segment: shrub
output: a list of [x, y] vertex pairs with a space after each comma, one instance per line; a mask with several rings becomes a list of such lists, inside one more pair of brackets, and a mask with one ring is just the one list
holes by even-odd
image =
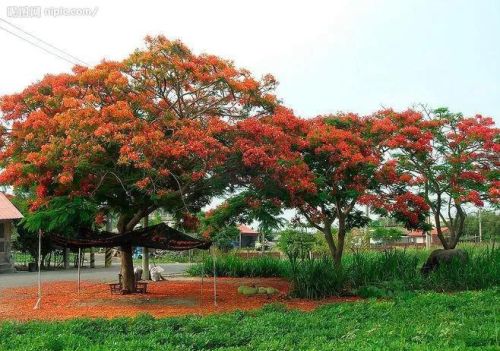
[[300, 259], [303, 260], [307, 258], [315, 243], [315, 237], [312, 235], [305, 232], [294, 229], [285, 229], [279, 233], [280, 236], [278, 242], [278, 246], [282, 252], [286, 255], [291, 262], [295, 262]]

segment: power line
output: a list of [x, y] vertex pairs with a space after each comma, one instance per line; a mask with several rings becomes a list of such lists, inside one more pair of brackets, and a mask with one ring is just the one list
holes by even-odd
[[64, 54], [74, 59], [75, 61], [69, 59], [60, 55], [56, 52], [49, 50], [46, 48], [6, 28], [0, 26], [0, 29], [38, 48], [42, 50], [47, 53], [52, 55], [73, 65], [79, 65], [82, 63], [88, 66], [88, 64], [83, 61], [72, 55], [37, 37], [5, 20], [0, 17], [0, 21], [4, 22], [10, 25], [20, 31], [26, 34], [50, 47], [55, 49]]
[[50, 43], [44, 40], [25, 30], [2, 18], [0, 18], [0, 21], [6, 23], [12, 27], [31, 37], [48, 46], [58, 51], [87, 66], [89, 66], [86, 62], [71, 54], [63, 50], [58, 48]]
[[27, 42], [32, 45], [40, 49], [65, 61], [71, 64], [76, 64], [76, 63], [65, 58], [36, 44], [25, 38], [1, 26], [0, 25], [0, 29], [3, 30], [8, 33], [15, 36], [20, 39]]

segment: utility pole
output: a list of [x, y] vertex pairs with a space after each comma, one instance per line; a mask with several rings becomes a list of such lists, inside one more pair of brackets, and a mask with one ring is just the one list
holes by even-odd
[[[361, 246], [363, 246], [363, 241], [364, 243], [366, 239], [368, 248], [370, 247], [370, 243], [369, 228], [369, 224], [367, 223], [364, 229], [365, 233], [365, 238], [361, 238], [360, 242], [359, 240]], [[366, 217], [369, 218], [370, 211], [369, 209], [369, 205], [366, 205], [365, 212]]]
[[[149, 280], [150, 278], [149, 263], [149, 251], [147, 247], [143, 247], [142, 264], [142, 270], [143, 268], [142, 275], [142, 279], [145, 280]], [[148, 227], [148, 215], [145, 216], [143, 222], [143, 226], [144, 228]]]
[[479, 208], [478, 211], [478, 215], [479, 231], [479, 241], [481, 244], [482, 240], [482, 229], [481, 212], [481, 208]]

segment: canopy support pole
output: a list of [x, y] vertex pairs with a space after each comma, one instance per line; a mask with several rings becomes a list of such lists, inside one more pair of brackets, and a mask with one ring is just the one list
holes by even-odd
[[41, 300], [42, 296], [41, 285], [41, 241], [42, 233], [41, 229], [39, 229], [38, 244], [38, 275], [37, 279], [38, 283], [38, 296], [37, 301], [33, 309], [40, 309], [41, 307]]
[[80, 269], [81, 263], [81, 248], [79, 248], [78, 251], [78, 261], [77, 270], [78, 274], [77, 281], [77, 290], [79, 294], [80, 292], [81, 273]]

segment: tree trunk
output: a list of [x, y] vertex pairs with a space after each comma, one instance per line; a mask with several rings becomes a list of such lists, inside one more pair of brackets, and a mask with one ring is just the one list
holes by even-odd
[[323, 233], [325, 237], [325, 239], [328, 245], [329, 250], [331, 255], [335, 262], [336, 253], [337, 249], [331, 232], [331, 228], [326, 226], [323, 229]]
[[[145, 280], [150, 280], [149, 261], [149, 251], [147, 247], [143, 247], [142, 267], [143, 270], [142, 275], [142, 279]], [[148, 227], [148, 217], [147, 214], [144, 218], [144, 228]]]
[[337, 267], [340, 267], [344, 249], [345, 243], [346, 228], [345, 225], [345, 218], [341, 216], [339, 216], [339, 226], [337, 238], [337, 247], [334, 258], [334, 262]]
[[435, 222], [437, 233], [437, 235], [443, 246], [445, 250], [450, 248], [448, 241], [447, 241], [442, 232], [440, 215], [441, 207], [441, 197], [438, 193], [436, 206], [434, 213]]
[[106, 248], [105, 251], [105, 256], [104, 267], [107, 268], [111, 267], [112, 263], [112, 260], [113, 252], [111, 248]]
[[452, 240], [451, 238], [447, 246], [449, 250], [450, 249], [455, 249], [458, 243], [458, 238], [453, 238]]
[[341, 266], [341, 261], [343, 253], [345, 237], [345, 230], [339, 232], [337, 239], [337, 243], [336, 245], [330, 228], [324, 228], [323, 233], [327, 242], [330, 253], [336, 267]]
[[454, 199], [455, 203], [456, 211], [457, 211], [455, 220], [454, 225], [451, 225], [452, 228], [449, 228], [450, 233], [450, 237], [449, 244], [450, 249], [454, 249], [457, 245], [461, 236], [463, 233], [464, 224], [466, 216], [466, 214], [462, 209], [462, 208], [459, 203], [458, 205], [456, 198], [455, 201]]
[[[127, 292], [131, 293], [135, 292], [135, 279], [132, 254], [132, 245], [125, 245], [120, 247], [121, 257], [122, 288]], [[135, 226], [139, 223], [141, 219], [150, 214], [156, 207], [152, 207], [140, 209], [132, 215], [128, 214], [121, 214], [118, 220], [117, 227], [119, 233], [125, 233], [133, 230]]]
[[121, 261], [122, 288], [125, 293], [133, 293], [135, 290], [135, 280], [133, 263], [132, 252], [132, 245], [125, 245], [120, 247]]
[[70, 252], [68, 248], [64, 248], [63, 251], [63, 265], [65, 270], [69, 269], [69, 252]]
[[[104, 266], [107, 268], [111, 267], [112, 263], [112, 249], [110, 248], [106, 248], [105, 251], [105, 257]], [[108, 232], [112, 232], [112, 220], [110, 215], [108, 215], [106, 222], [106, 231]]]
[[436, 225], [437, 235], [442, 245], [445, 250], [453, 248], [449, 246], [449, 244], [447, 239], [446, 239], [442, 233], [442, 229], [438, 218], [436, 221]]
[[89, 251], [90, 252], [89, 257], [90, 255], [89, 262], [90, 268], [95, 268], [95, 255], [94, 248], [90, 248]]
[[342, 259], [345, 242], [345, 231], [341, 232], [339, 229], [337, 244], [337, 249], [335, 253], [334, 260], [335, 265], [340, 268]]

